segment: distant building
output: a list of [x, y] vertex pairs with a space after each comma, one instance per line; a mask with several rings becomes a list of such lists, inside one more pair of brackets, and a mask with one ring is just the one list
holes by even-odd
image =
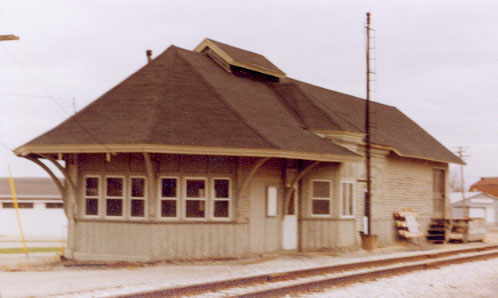
[[480, 180], [470, 186], [470, 191], [477, 191], [485, 193], [496, 198], [498, 198], [498, 177], [482, 177]]
[[[64, 196], [69, 220], [66, 257], [80, 260], [149, 260], [239, 257], [289, 250], [309, 251], [358, 248], [360, 239], [359, 232], [364, 230], [365, 146], [365, 100], [293, 79], [262, 55], [222, 43], [206, 39], [193, 51], [172, 46], [101, 97], [56, 127], [15, 150], [17, 155], [35, 162], [55, 177], [43, 162], [57, 165], [67, 184], [54, 179]], [[391, 245], [397, 238], [392, 213], [402, 208], [410, 208], [418, 214], [417, 218], [425, 231], [432, 217], [450, 217], [446, 191], [448, 164], [463, 162], [412, 120], [393, 106], [372, 103], [373, 129], [372, 169], [373, 181], [372, 230], [379, 238], [380, 245]], [[332, 72], [317, 64], [316, 70]]]
[[[63, 209], [63, 201], [60, 193], [55, 185], [50, 178], [23, 178], [15, 178], [16, 193], [22, 226], [25, 234], [29, 238], [61, 239], [66, 237], [65, 232], [65, 228], [67, 221]], [[0, 178], [0, 239], [3, 237], [18, 237], [19, 233], [17, 223], [16, 214], [9, 184], [8, 178]]]
[[[467, 215], [471, 218], [481, 218], [485, 220], [488, 225], [498, 225], [498, 198], [492, 196], [485, 193], [479, 192], [470, 192], [465, 194], [466, 196], [465, 200], [462, 200], [462, 194], [457, 192], [451, 194], [451, 202], [452, 218], [463, 218]], [[468, 213], [467, 212], [467, 207], [468, 209]]]

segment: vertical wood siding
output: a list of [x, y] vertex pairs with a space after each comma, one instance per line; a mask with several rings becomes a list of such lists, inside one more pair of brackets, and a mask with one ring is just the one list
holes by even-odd
[[377, 195], [380, 190], [382, 195], [374, 197], [374, 207], [373, 211], [374, 219], [374, 233], [379, 235], [379, 242], [384, 245], [393, 243], [397, 238], [394, 226], [393, 212], [402, 208], [410, 208], [417, 212], [417, 220], [420, 224], [420, 228], [423, 233], [427, 232], [427, 228], [431, 217], [434, 216], [433, 201], [433, 168], [444, 168], [447, 176], [447, 164], [404, 158], [393, 156], [388, 156], [383, 163], [380, 163], [379, 170], [376, 174], [375, 179], [379, 178], [382, 182], [381, 190], [375, 189]]
[[119, 222], [78, 222], [76, 231], [78, 235], [77, 254], [87, 259], [98, 259], [104, 257], [109, 260], [138, 260], [147, 261], [165, 259], [192, 259], [241, 257], [248, 254], [248, 228], [246, 224], [162, 224]]
[[342, 248], [348, 248], [356, 246], [356, 236], [355, 219], [328, 219], [330, 220], [322, 219], [301, 219], [302, 231], [302, 244], [303, 250], [318, 250]]

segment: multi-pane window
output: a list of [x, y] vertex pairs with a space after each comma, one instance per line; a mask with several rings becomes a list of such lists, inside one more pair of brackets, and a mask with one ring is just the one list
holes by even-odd
[[48, 209], [62, 209], [64, 204], [61, 202], [47, 202], [46, 204], [45, 202], [45, 207]]
[[188, 218], [193, 219], [206, 218], [206, 200], [207, 196], [206, 191], [206, 179], [202, 178], [185, 178], [185, 217]]
[[120, 177], [106, 177], [106, 216], [113, 216], [120, 217], [124, 215], [123, 209], [124, 205], [123, 203], [124, 197], [124, 178]]
[[312, 180], [312, 188], [311, 209], [312, 215], [330, 215], [331, 211], [332, 190], [332, 186], [331, 181], [327, 180]]
[[164, 218], [177, 218], [178, 216], [178, 178], [160, 178], [160, 216]]
[[344, 216], [353, 216], [354, 214], [354, 198], [353, 187], [353, 183], [349, 182], [344, 182], [342, 183], [341, 184], [341, 192], [342, 196], [341, 205], [341, 215]]
[[100, 181], [99, 177], [85, 177], [85, 189], [84, 193], [85, 197], [84, 196], [85, 206], [85, 215], [90, 216], [95, 216], [99, 215], [99, 208], [100, 186]]
[[213, 218], [229, 218], [230, 216], [231, 187], [229, 179], [223, 178], [216, 178], [212, 180], [213, 186], [212, 184], [213, 190]]
[[145, 218], [145, 214], [146, 206], [145, 208], [146, 199], [145, 201], [146, 195], [146, 182], [145, 178], [141, 177], [130, 177], [130, 216], [133, 217]]

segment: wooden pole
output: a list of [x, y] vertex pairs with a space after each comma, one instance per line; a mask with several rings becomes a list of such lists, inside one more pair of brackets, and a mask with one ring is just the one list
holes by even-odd
[[366, 102], [365, 121], [366, 143], [366, 182], [367, 190], [365, 200], [365, 213], [367, 217], [368, 223], [368, 235], [372, 235], [372, 223], [371, 200], [372, 196], [371, 191], [372, 189], [371, 184], [371, 142], [370, 119], [370, 98], [371, 94], [370, 77], [371, 73], [370, 64], [370, 35], [371, 27], [370, 14], [371, 13], [367, 12], [366, 35]]

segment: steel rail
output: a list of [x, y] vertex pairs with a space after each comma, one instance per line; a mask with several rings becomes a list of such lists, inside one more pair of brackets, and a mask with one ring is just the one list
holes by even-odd
[[230, 296], [228, 297], [249, 298], [278, 297], [290, 294], [295, 294], [308, 292], [312, 291], [317, 292], [323, 291], [335, 286], [343, 286], [359, 282], [373, 280], [382, 277], [387, 277], [437, 267], [448, 265], [463, 263], [471, 261], [482, 260], [498, 257], [498, 249], [490, 252], [486, 252], [469, 256], [458, 256], [441, 260], [431, 260], [405, 264], [364, 272], [348, 274], [324, 279], [293, 284], [286, 286], [279, 287], [251, 292], [239, 295]]
[[[328, 274], [339, 273], [345, 273], [349, 271], [379, 267], [383, 266], [396, 265], [389, 268], [383, 268], [363, 273], [355, 273], [327, 279], [292, 285], [266, 290], [256, 292], [233, 297], [266, 297], [282, 295], [281, 293], [289, 293], [299, 291], [304, 291], [315, 288], [365, 279], [369, 277], [374, 278], [381, 275], [398, 274], [402, 272], [408, 272], [423, 269], [429, 266], [444, 265], [448, 260], [441, 258], [447, 258], [455, 255], [456, 259], [450, 262], [457, 262], [460, 260], [466, 260], [470, 256], [457, 256], [460, 254], [466, 254], [478, 252], [483, 253], [491, 250], [490, 256], [498, 256], [498, 245], [483, 246], [460, 249], [454, 249], [445, 251], [424, 253], [407, 256], [393, 257], [364, 261], [326, 266], [283, 272], [258, 275], [233, 279], [182, 286], [113, 296], [114, 298], [148, 297], [180, 297], [197, 295], [205, 293], [209, 293], [232, 288], [248, 287], [260, 284], [265, 284], [282, 281]], [[477, 258], [481, 255], [470, 257], [472, 259]], [[413, 264], [399, 264], [410, 262]]]

